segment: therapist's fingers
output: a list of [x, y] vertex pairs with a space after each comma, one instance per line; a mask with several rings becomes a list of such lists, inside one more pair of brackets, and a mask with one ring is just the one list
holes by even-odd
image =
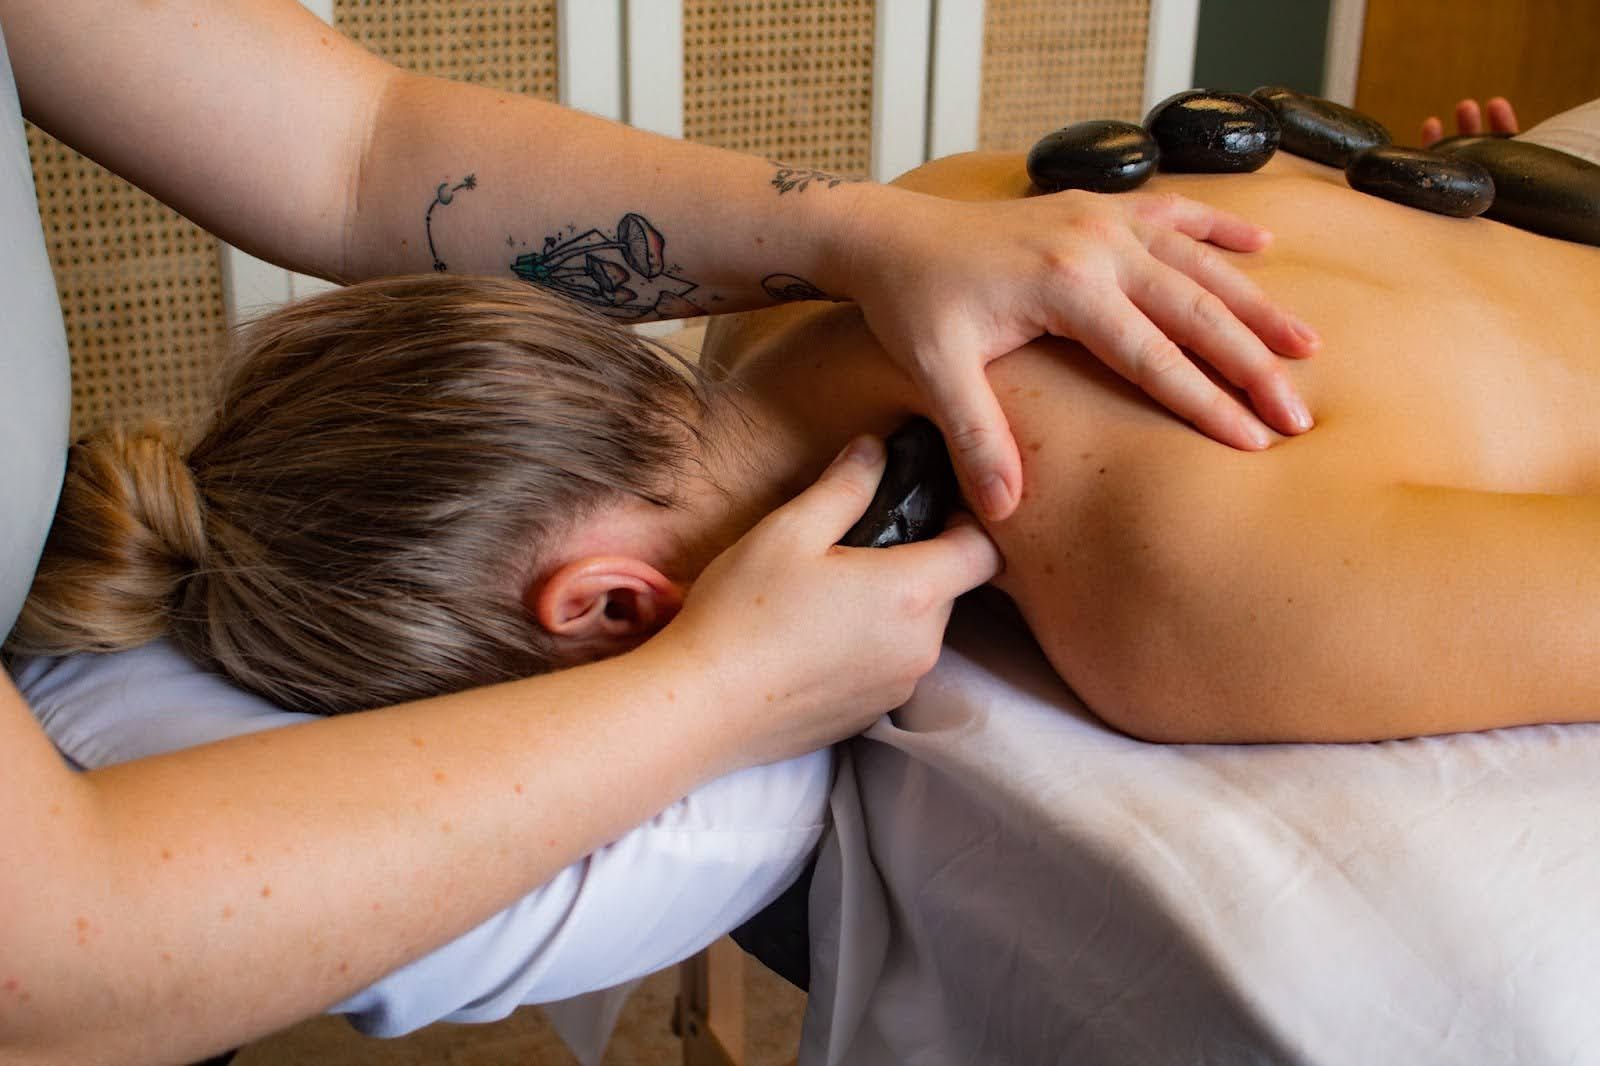
[[1004, 412], [995, 396], [975, 347], [969, 350], [938, 351], [918, 356], [917, 366], [931, 368], [919, 374], [924, 395], [930, 403], [932, 417], [941, 430], [966, 498], [985, 519], [1001, 522], [1013, 512], [1021, 493], [1022, 471], [1020, 455]]
[[823, 550], [836, 543], [860, 518], [875, 494], [886, 467], [886, 452], [882, 441], [869, 434], [852, 439], [817, 480], [786, 506], [771, 514], [762, 524], [774, 526], [808, 548]]
[[1295, 434], [1311, 428], [1311, 420], [1283, 364], [1229, 308], [1221, 297], [1173, 268], [1154, 262], [1128, 289], [1135, 304], [1162, 330], [1247, 393], [1259, 417], [1284, 434]]
[[1252, 280], [1225, 257], [1205, 245], [1170, 231], [1162, 231], [1153, 236], [1149, 245], [1152, 256], [1186, 275], [1205, 289], [1217, 295], [1232, 314], [1270, 348], [1283, 355], [1305, 358], [1320, 348], [1320, 338], [1310, 326], [1277, 305]]
[[1271, 232], [1234, 214], [1174, 193], [1159, 194], [1134, 194], [1131, 200], [1134, 216], [1144, 222], [1165, 229], [1175, 230], [1195, 240], [1207, 242], [1233, 251], [1252, 252], [1265, 248], [1272, 240]]
[[935, 538], [885, 549], [859, 549], [866, 551], [888, 551], [899, 561], [910, 565], [923, 575], [922, 592], [937, 601], [950, 600], [993, 579], [1003, 567], [1003, 560], [996, 545], [981, 527], [969, 518], [965, 521], [954, 522]]
[[1428, 116], [1421, 125], [1419, 133], [1419, 143], [1426, 149], [1441, 140], [1444, 135], [1443, 124], [1440, 118], [1436, 116]]
[[[1218, 441], [1243, 450], [1261, 450], [1271, 445], [1271, 434], [1261, 420], [1212, 381], [1184, 354], [1163, 329], [1153, 322], [1114, 285], [1087, 295], [1099, 311], [1081, 323], [1078, 339], [1100, 359], [1163, 406]], [[1250, 338], [1255, 347], [1260, 348], [1260, 341]], [[1189, 330], [1177, 329], [1180, 336]]]

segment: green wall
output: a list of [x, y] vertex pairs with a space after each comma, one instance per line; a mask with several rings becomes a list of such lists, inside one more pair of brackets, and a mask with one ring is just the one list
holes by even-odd
[[1196, 87], [1247, 92], [1260, 85], [1275, 84], [1314, 94], [1321, 94], [1329, 0], [1201, 0], [1195, 70]]

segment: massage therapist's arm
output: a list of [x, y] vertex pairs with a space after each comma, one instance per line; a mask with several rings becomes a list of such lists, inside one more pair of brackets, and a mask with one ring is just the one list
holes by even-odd
[[[1276, 352], [1303, 357], [1316, 343], [1211, 247], [1254, 251], [1268, 239], [1257, 227], [1179, 198], [1066, 194], [1013, 204], [958, 204], [874, 184], [853, 184], [748, 156], [660, 138], [530, 98], [405, 74], [368, 54], [289, 0], [180, 0], [108, 4], [94, 0], [3, 0], [0, 5], [25, 110], [37, 123], [239, 246], [276, 262], [341, 280], [434, 269], [526, 277], [612, 310], [652, 317], [735, 310], [816, 291], [856, 299], [887, 349], [921, 384], [951, 445], [968, 494], [991, 518], [1010, 513], [1022, 485], [1015, 443], [981, 370], [984, 364], [1044, 332], [1073, 336], [1164, 404], [1223, 442], [1247, 449], [1266, 446], [1262, 421], [1211, 382], [1172, 342], [1183, 343], [1246, 391], [1262, 420], [1286, 434], [1310, 425]], [[611, 246], [591, 262], [590, 240]]]
[[936, 658], [952, 597], [992, 577], [999, 556], [974, 525], [953, 529], [934, 541], [881, 551], [832, 549], [869, 501], [884, 466], [881, 445], [846, 459], [711, 565], [672, 624], [631, 654], [569, 671], [381, 711], [317, 721], [80, 775], [67, 770], [2, 673], [0, 690], [0, 1062], [14, 1064], [190, 1062], [315, 1013], [468, 928], [707, 780], [735, 769], [815, 749], [858, 730], [903, 699]]

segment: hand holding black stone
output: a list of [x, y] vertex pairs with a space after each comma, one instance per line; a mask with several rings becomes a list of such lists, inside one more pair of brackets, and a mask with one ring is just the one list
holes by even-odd
[[960, 493], [955, 473], [938, 427], [926, 419], [915, 418], [886, 439], [887, 465], [874, 497], [857, 523], [838, 542], [847, 547], [886, 547], [934, 538], [942, 531], [950, 513], [960, 505]]
[[1346, 169], [1346, 179], [1352, 188], [1407, 206], [1453, 217], [1466, 218], [1483, 213], [1495, 198], [1496, 187], [1487, 170], [1466, 160], [1457, 159], [1424, 150], [1381, 146], [1358, 153]]
[[1390, 133], [1381, 123], [1355, 110], [1325, 99], [1296, 92], [1287, 88], [1270, 86], [1256, 89], [1251, 95], [1273, 112], [1280, 129], [1280, 147], [1287, 152], [1343, 169], [1358, 152], [1391, 143]]
[[1029, 177], [1039, 189], [1049, 192], [1072, 189], [1109, 193], [1128, 191], [1144, 183], [1156, 169], [1159, 152], [1156, 142], [1144, 128], [1131, 123], [1113, 120], [1091, 120], [1070, 125], [1046, 135], [1035, 144], [1028, 155], [1026, 165]]
[[1159, 145], [1161, 170], [1179, 172], [1238, 173], [1259, 170], [1278, 148], [1280, 132], [1272, 112], [1262, 102], [1243, 94], [1192, 90], [1175, 94], [1153, 107], [1143, 123]]
[[1591, 245], [1600, 245], [1600, 166], [1579, 157], [1535, 143], [1489, 135], [1475, 135], [1437, 144], [1449, 158], [1482, 165], [1493, 178], [1496, 192], [1486, 217], [1538, 233]]

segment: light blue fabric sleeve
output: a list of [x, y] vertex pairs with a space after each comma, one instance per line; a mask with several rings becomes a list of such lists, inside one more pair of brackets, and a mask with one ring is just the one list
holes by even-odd
[[0, 33], [0, 280], [0, 458], [0, 639], [11, 630], [26, 594], [54, 511], [63, 472], [70, 425], [70, 372], [66, 337], [36, 205], [33, 178], [14, 80]]

